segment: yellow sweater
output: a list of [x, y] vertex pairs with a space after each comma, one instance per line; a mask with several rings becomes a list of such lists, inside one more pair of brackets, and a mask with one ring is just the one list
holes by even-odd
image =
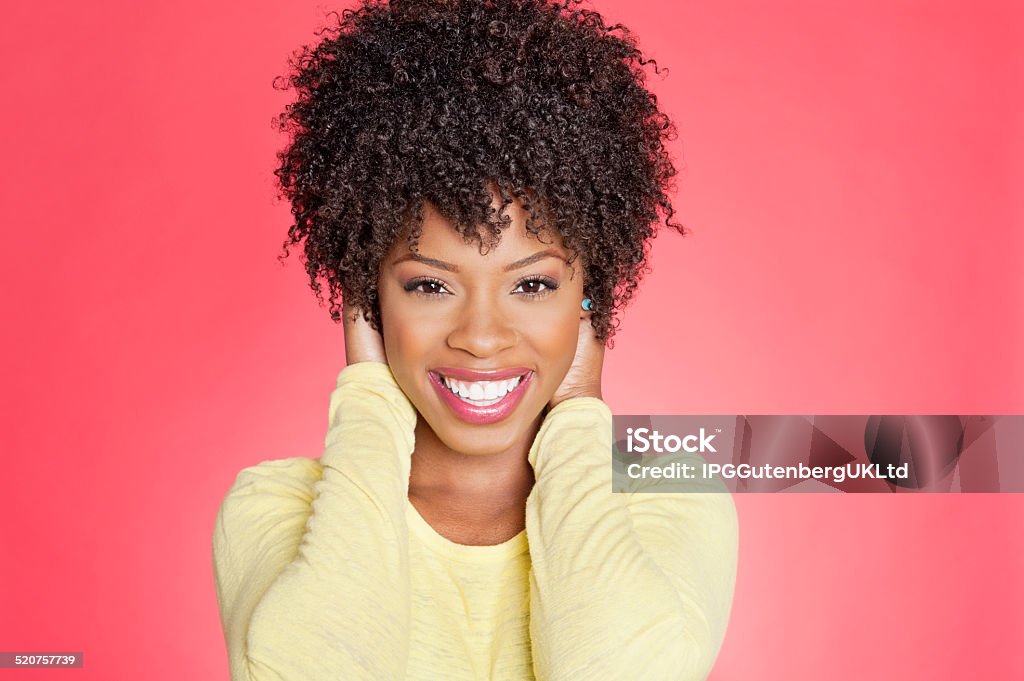
[[735, 508], [729, 493], [648, 494], [611, 493], [611, 414], [606, 404], [595, 398], [571, 398], [549, 411], [527, 456], [537, 478], [526, 504], [526, 531], [497, 546], [465, 546], [449, 541], [427, 524], [407, 498], [416, 413], [384, 363], [365, 362], [343, 368], [331, 397], [325, 448], [319, 460], [300, 457], [266, 461], [241, 471], [218, 509], [213, 539], [213, 563], [217, 595], [233, 681], [499, 681], [686, 680], [706, 678], [723, 638], [734, 589], [738, 535]]

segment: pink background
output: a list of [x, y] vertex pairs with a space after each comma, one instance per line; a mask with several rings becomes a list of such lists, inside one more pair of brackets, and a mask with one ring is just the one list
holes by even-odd
[[[0, 24], [3, 241], [7, 255], [2, 269], [4, 474], [0, 478], [0, 650], [85, 651], [85, 670], [0, 672], [0, 679], [227, 679], [227, 663], [214, 595], [210, 541], [216, 508], [238, 470], [268, 458], [320, 455], [329, 393], [342, 363], [342, 335], [306, 287], [298, 252], [282, 268], [275, 260], [287, 226], [287, 206], [274, 202], [271, 170], [281, 141], [270, 122], [287, 98], [270, 87], [291, 49], [311, 39], [329, 6], [318, 2], [105, 2], [7, 3]], [[606, 395], [618, 413], [1024, 413], [1024, 244], [1022, 240], [1022, 4], [1011, 2], [687, 2], [603, 0], [595, 5], [612, 21], [624, 21], [670, 75], [650, 82], [679, 126], [679, 218], [695, 231], [689, 239], [666, 233], [655, 242], [653, 269], [607, 360]], [[740, 496], [742, 547], [734, 612], [713, 680], [1024, 678], [1024, 531], [1024, 496]]]

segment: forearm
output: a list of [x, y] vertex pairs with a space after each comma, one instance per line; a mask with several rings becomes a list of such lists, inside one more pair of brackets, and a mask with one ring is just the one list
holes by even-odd
[[531, 619], [535, 670], [540, 681], [560, 681], [581, 678], [622, 679], [701, 679], [706, 676], [720, 645], [731, 601], [736, 549], [735, 511], [730, 497], [717, 494], [628, 494], [611, 492], [611, 413], [602, 401], [582, 398], [568, 401], [548, 414], [529, 455], [538, 481], [527, 502], [527, 528], [532, 562]]
[[301, 539], [292, 539], [292, 553], [267, 547], [277, 562], [265, 559], [269, 551], [262, 552], [261, 575], [251, 575], [253, 588], [269, 578], [262, 594], [247, 592], [248, 607], [242, 598], [227, 607], [252, 608], [248, 621], [232, 616], [232, 626], [245, 628], [235, 637], [237, 650], [232, 651], [232, 677], [237, 681], [309, 681], [332, 678], [379, 680], [404, 678], [409, 632], [409, 579], [405, 513], [415, 413], [389, 375], [385, 381], [386, 365], [359, 364], [344, 370], [331, 397], [330, 424], [321, 460], [321, 478], [314, 483], [311, 502], [303, 518], [293, 514], [280, 518], [301, 533]]

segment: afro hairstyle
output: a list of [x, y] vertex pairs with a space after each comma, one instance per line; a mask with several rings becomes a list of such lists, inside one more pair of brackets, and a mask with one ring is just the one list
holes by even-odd
[[[675, 128], [645, 86], [647, 64], [660, 74], [656, 63], [643, 57], [631, 33], [622, 25], [607, 26], [599, 13], [578, 7], [581, 0], [361, 0], [358, 8], [330, 14], [335, 23], [318, 32], [319, 41], [296, 50], [289, 62], [289, 74], [275, 79], [275, 87], [298, 95], [275, 120], [288, 139], [275, 172], [281, 196], [290, 202], [293, 220], [280, 259], [301, 242], [310, 286], [323, 306], [321, 279], [328, 285], [331, 318], [340, 322], [342, 300], [362, 310], [375, 328], [381, 328], [377, 283], [382, 260], [403, 235], [414, 252], [422, 231], [423, 201], [430, 201], [468, 243], [477, 242], [483, 254], [500, 240], [501, 230], [512, 223], [504, 209], [517, 199], [527, 211], [527, 231], [543, 241], [548, 228], [556, 230], [574, 259], [581, 257], [586, 295], [594, 302], [591, 319], [597, 338], [608, 345], [618, 323], [617, 312], [628, 303], [648, 266], [649, 243], [661, 221], [685, 235], [685, 228], [672, 222], [671, 181], [676, 172], [664, 143], [675, 138]], [[501, 210], [492, 208], [492, 195], [501, 197]]]

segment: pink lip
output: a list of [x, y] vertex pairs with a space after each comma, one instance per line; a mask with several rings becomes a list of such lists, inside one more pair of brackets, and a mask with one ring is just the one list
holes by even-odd
[[[480, 425], [498, 422], [511, 414], [521, 400], [528, 384], [533, 375], [532, 371], [522, 369], [485, 373], [459, 369], [445, 369], [427, 372], [431, 382], [442, 401], [461, 419], [471, 424]], [[473, 381], [498, 380], [525, 375], [516, 388], [507, 394], [497, 403], [487, 406], [477, 406], [464, 402], [447, 388], [439, 376], [438, 372], [459, 380]]]

